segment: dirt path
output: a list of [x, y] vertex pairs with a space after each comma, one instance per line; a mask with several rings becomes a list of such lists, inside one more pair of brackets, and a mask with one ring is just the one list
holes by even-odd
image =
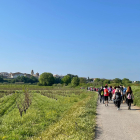
[[118, 112], [117, 109], [114, 105], [113, 102], [109, 102], [109, 106], [107, 107], [106, 108], [104, 104], [98, 102], [97, 113], [97, 121], [96, 136], [95, 140], [140, 140], [140, 109], [136, 108], [138, 107], [132, 106], [132, 110], [128, 110], [128, 108], [126, 104], [121, 104], [120, 110]]

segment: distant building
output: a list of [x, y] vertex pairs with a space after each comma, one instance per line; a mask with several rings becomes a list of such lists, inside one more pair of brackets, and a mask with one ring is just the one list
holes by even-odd
[[54, 74], [53, 77], [62, 79], [64, 76], [56, 74]]
[[34, 75], [34, 71], [32, 69], [31, 71], [31, 75], [33, 76]]
[[25, 76], [29, 78], [33, 75], [24, 73], [24, 77]]
[[12, 73], [8, 74], [7, 78], [17, 78], [18, 76], [22, 77], [20, 76], [25, 76], [29, 78], [32, 76], [36, 77], [38, 80], [39, 76], [39, 73], [34, 74], [34, 71], [32, 69], [31, 74], [24, 73], [16, 72], [17, 73]]
[[33, 69], [31, 72], [31, 76], [33, 76], [37, 78], [38, 79], [39, 79], [39, 75], [38, 71], [35, 75]]
[[20, 76], [24, 76], [24, 74], [19, 72], [15, 72], [17, 73], [10, 73], [10, 78], [17, 78], [18, 76], [22, 77]]
[[39, 73], [38, 72], [34, 75], [32, 76], [36, 77], [38, 80], [39, 78]]
[[139, 81], [132, 81], [132, 83], [137, 83]]
[[0, 75], [1, 76], [4, 78], [8, 78], [9, 77], [9, 73], [7, 72], [1, 72]]
[[94, 78], [90, 78], [90, 80], [89, 78], [90, 82], [94, 82]]

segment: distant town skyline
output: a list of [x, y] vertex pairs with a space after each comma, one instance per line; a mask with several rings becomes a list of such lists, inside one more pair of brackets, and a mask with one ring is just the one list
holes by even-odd
[[[38, 74], [40, 73], [36, 72], [38, 73], [34, 74], [34, 70], [31, 70], [30, 74], [25, 72], [24, 73], [20, 72], [13, 72], [15, 73], [9, 72], [11, 73], [8, 72], [0, 72], [0, 77], [2, 74], [2, 73], [6, 73], [4, 75], [8, 76], [6, 75], [8, 74], [9, 79], [10, 78], [12, 78], [14, 78], [10, 76], [10, 77], [9, 76], [9, 75], [13, 74], [16, 75], [15, 78], [19, 76], [25, 76], [30, 77], [32, 75], [38, 78], [40, 77], [38, 76], [43, 73]], [[79, 77], [88, 79], [88, 77], [91, 79], [94, 79], [95, 81], [96, 78], [105, 79], [111, 80], [116, 79], [114, 78], [112, 79], [108, 78], [94, 77], [89, 77], [89, 76], [87, 77], [79, 76]], [[54, 77], [58, 78], [58, 77], [62, 79], [65, 75], [70, 74], [72, 73], [68, 73], [64, 75], [60, 74], [62, 75], [56, 74], [54, 74], [52, 73]], [[137, 80], [132, 80], [128, 78], [128, 79], [132, 81], [136, 81]], [[123, 78], [115, 77], [120, 79], [124, 79]], [[126, 78], [128, 77], [123, 77]], [[73, 75], [75, 75], [74, 73]]]

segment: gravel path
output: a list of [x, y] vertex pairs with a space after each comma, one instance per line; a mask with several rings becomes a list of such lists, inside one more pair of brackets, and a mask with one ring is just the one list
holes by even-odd
[[97, 125], [96, 129], [95, 140], [140, 140], [140, 110], [138, 107], [132, 106], [130, 111], [128, 108], [126, 104], [121, 104], [120, 110], [117, 111], [117, 109], [114, 105], [112, 101], [110, 101], [108, 107], [105, 107], [105, 105], [101, 103], [101, 105], [98, 101], [97, 114]]

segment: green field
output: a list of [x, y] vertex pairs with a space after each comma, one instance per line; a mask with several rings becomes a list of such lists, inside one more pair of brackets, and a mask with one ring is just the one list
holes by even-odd
[[[93, 139], [94, 135], [96, 111], [97, 99], [97, 94], [94, 92], [88, 92], [84, 90], [69, 88], [59, 88], [45, 87], [29, 86], [27, 90], [22, 91], [22, 86], [21, 88], [18, 84], [17, 88], [16, 86], [11, 86], [9, 91], [4, 85], [0, 87], [1, 92], [0, 93], [0, 139], [8, 140], [12, 140], [39, 139], [73, 139], [77, 140], [82, 139], [89, 139], [87, 140]], [[24, 112], [23, 102], [25, 105], [26, 97], [29, 98], [30, 103], [28, 107]], [[23, 110], [21, 116], [19, 108]], [[25, 93], [29, 93], [26, 96]], [[17, 89], [18, 86], [18, 90]]]

